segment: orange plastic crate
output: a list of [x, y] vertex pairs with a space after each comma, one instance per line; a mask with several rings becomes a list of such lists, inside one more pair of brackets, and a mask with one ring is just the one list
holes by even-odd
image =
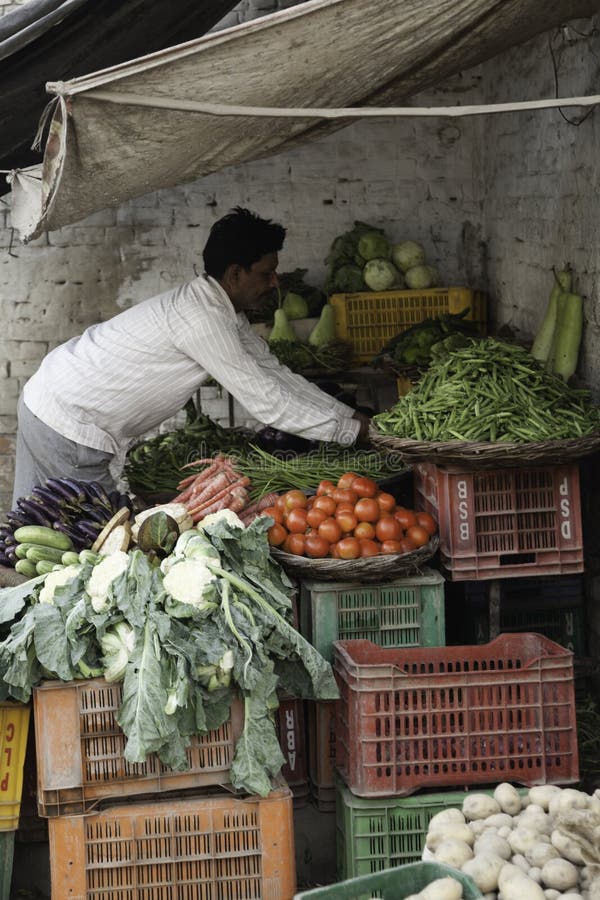
[[365, 292], [335, 294], [329, 297], [329, 302], [336, 310], [336, 337], [352, 344], [354, 351], [354, 362], [363, 363], [369, 362], [392, 337], [427, 318], [436, 318], [443, 314], [457, 314], [468, 308], [465, 320], [478, 323], [480, 334], [486, 334], [486, 301], [483, 293], [462, 287], [440, 287], [423, 290], [396, 290], [381, 292]]
[[70, 682], [47, 681], [36, 687], [33, 696], [38, 782], [38, 810], [41, 817], [80, 813], [93, 808], [100, 800], [130, 797], [137, 795], [202, 787], [230, 783], [230, 768], [237, 740], [243, 728], [243, 707], [237, 699], [232, 705], [230, 719], [218, 729], [202, 736], [194, 736], [186, 752], [190, 769], [175, 772], [162, 764], [156, 754], [150, 754], [144, 763], [130, 764], [124, 758], [125, 736], [115, 719], [120, 704], [122, 688], [121, 683], [108, 683], [103, 678]]
[[468, 471], [453, 467], [443, 468], [427, 462], [414, 465], [415, 507], [432, 513], [439, 526], [441, 560], [452, 580], [470, 580], [581, 573], [584, 567], [579, 475], [577, 464], [528, 468]]
[[0, 832], [17, 830], [22, 797], [24, 764], [26, 752], [31, 706], [13, 702], [1, 702], [0, 707]]
[[460, 786], [509, 781], [529, 786], [540, 784], [566, 784], [578, 781], [578, 754], [575, 715], [573, 653], [535, 633], [505, 633], [486, 645], [383, 649], [367, 641], [335, 642], [335, 671], [341, 693], [336, 722], [336, 763], [352, 793], [363, 797], [408, 795], [420, 788]]
[[175, 897], [190, 900], [291, 900], [295, 891], [295, 858], [293, 832], [292, 795], [287, 787], [272, 792], [268, 797], [237, 798], [226, 794], [215, 796], [119, 806], [86, 815], [57, 817], [49, 820], [49, 834], [52, 900], [92, 900], [96, 898], [138, 900], [170, 900]]

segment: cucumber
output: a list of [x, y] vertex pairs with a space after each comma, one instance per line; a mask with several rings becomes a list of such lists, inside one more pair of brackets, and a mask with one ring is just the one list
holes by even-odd
[[19, 559], [16, 563], [14, 567], [16, 572], [29, 578], [35, 577], [38, 573], [37, 573], [35, 565], [30, 561], [26, 559]]
[[72, 540], [65, 534], [48, 527], [40, 525], [25, 525], [17, 529], [13, 534], [18, 543], [26, 542], [53, 548], [64, 551], [73, 549]]
[[58, 565], [54, 562], [44, 559], [40, 559], [35, 565], [36, 573], [39, 575], [45, 575], [54, 570], [64, 568], [62, 565]]
[[34, 565], [43, 560], [49, 561], [54, 564], [61, 563], [62, 557], [64, 551], [50, 547], [34, 544], [29, 547], [26, 553], [26, 558], [31, 561]]
[[26, 554], [30, 547], [34, 546], [33, 544], [26, 542], [18, 543], [15, 547], [15, 554], [18, 559], [22, 559], [26, 558]]
[[78, 553], [74, 551], [69, 550], [62, 553], [61, 562], [64, 566], [72, 565], [76, 565], [80, 563], [80, 558]]
[[102, 559], [101, 555], [91, 550], [86, 548], [81, 550], [78, 555], [78, 561], [84, 564], [88, 563], [94, 565]]

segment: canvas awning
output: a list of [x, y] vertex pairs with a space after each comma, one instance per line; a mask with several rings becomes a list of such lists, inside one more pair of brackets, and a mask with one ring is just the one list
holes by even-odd
[[[67, 82], [51, 82], [48, 90], [56, 95], [42, 170], [31, 170], [13, 178], [13, 221], [23, 240], [79, 220], [93, 212], [158, 189], [191, 181], [225, 167], [263, 157], [347, 124], [355, 115], [348, 107], [383, 107], [408, 101], [413, 95], [567, 20], [591, 16], [597, 9], [593, 0], [310, 0], [284, 11]], [[318, 110], [335, 110], [332, 121]], [[301, 111], [317, 107], [315, 115]]]
[[[40, 153], [30, 150], [39, 119], [48, 101], [45, 85], [49, 79], [72, 78], [201, 36], [221, 20], [237, 4], [236, 0], [87, 0], [30, 0], [0, 18], [0, 171], [40, 162]], [[0, 195], [10, 190], [4, 179], [0, 178]]]

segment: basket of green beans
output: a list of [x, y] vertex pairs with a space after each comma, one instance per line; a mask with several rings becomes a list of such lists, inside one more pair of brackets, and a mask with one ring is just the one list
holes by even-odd
[[442, 350], [417, 385], [391, 408], [374, 416], [370, 430], [371, 442], [380, 449], [395, 452], [407, 463], [425, 461], [442, 465], [452, 464], [477, 468], [517, 467], [525, 465], [549, 465], [565, 463], [600, 450], [600, 407], [593, 404], [590, 391], [572, 388], [558, 376], [546, 372], [524, 347], [489, 337], [481, 339], [469, 339], [466, 346], [453, 350]]

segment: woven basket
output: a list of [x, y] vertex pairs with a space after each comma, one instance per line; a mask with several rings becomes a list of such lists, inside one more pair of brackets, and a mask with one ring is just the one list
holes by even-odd
[[552, 441], [526, 442], [422, 441], [399, 438], [383, 434], [370, 426], [370, 441], [379, 449], [398, 455], [398, 461], [404, 464], [427, 462], [442, 466], [455, 465], [472, 469], [488, 469], [522, 467], [530, 465], [554, 465], [563, 464], [591, 454], [600, 449], [600, 432], [577, 438]]
[[439, 537], [435, 536], [424, 546], [404, 554], [384, 554], [377, 556], [347, 560], [328, 558], [311, 559], [287, 553], [276, 548], [271, 549], [272, 556], [285, 570], [290, 575], [297, 578], [306, 578], [324, 581], [375, 583], [385, 581], [418, 571], [423, 564], [435, 554], [439, 546]]

